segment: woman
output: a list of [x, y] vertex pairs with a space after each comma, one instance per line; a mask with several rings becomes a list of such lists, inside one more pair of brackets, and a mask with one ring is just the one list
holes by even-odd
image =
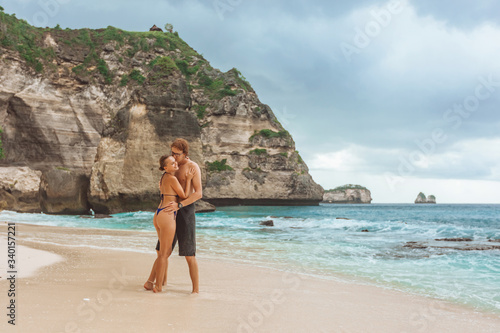
[[[169, 202], [178, 198], [182, 200], [186, 199], [191, 191], [191, 181], [195, 172], [194, 168], [189, 170], [186, 175], [188, 182], [184, 190], [175, 176], [176, 172], [179, 168], [174, 158], [169, 155], [165, 155], [160, 158], [160, 170], [165, 171], [160, 181], [161, 201], [155, 214], [153, 220], [155, 228], [157, 232], [160, 245], [159, 253], [154, 265], [156, 281], [152, 290], [156, 293], [162, 291], [162, 287], [164, 283], [166, 273], [167, 261], [172, 251], [171, 245], [174, 238], [176, 225], [175, 220], [175, 213], [168, 213], [164, 210]], [[153, 284], [151, 276], [144, 288], [149, 289], [147, 284]]]

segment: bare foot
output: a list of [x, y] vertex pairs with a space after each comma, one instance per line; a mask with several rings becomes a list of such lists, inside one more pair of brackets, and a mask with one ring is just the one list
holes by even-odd
[[147, 290], [152, 290], [153, 288], [153, 282], [148, 280], [144, 285], [144, 288]]
[[199, 294], [199, 290], [194, 291], [194, 289], [191, 294], [191, 295], [195, 295]]
[[159, 293], [162, 292], [162, 288], [161, 288], [157, 285], [156, 284], [153, 288], [153, 292], [155, 293]]

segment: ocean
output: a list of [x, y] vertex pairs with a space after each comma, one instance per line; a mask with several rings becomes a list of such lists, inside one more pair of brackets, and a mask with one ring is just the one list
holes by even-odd
[[[436, 298], [470, 306], [480, 310], [500, 313], [500, 243], [494, 240], [500, 240], [500, 205], [456, 204], [386, 204], [352, 205], [322, 204], [309, 207], [239, 206], [218, 208], [215, 213], [197, 213], [197, 236], [198, 256], [236, 261], [324, 278], [370, 284]], [[76, 240], [54, 233], [53, 239], [37, 239], [37, 235], [31, 235], [26, 240], [52, 243], [64, 245], [125, 250], [153, 253], [156, 240], [152, 219], [153, 212], [137, 212], [116, 214], [111, 218], [101, 219], [39, 214], [27, 214], [4, 211], [0, 213], [0, 221], [77, 228], [114, 229], [130, 230], [126, 237], [113, 237], [103, 234]], [[272, 220], [275, 226], [262, 226], [259, 222]], [[23, 239], [22, 226], [18, 226], [19, 238]]]

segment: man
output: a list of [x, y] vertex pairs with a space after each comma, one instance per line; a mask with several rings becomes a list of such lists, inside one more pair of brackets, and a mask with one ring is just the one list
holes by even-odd
[[199, 166], [188, 157], [189, 149], [189, 145], [186, 140], [179, 138], [172, 143], [171, 148], [172, 155], [178, 164], [179, 168], [175, 174], [184, 190], [186, 187], [186, 174], [189, 169], [194, 168], [195, 172], [192, 182], [193, 193], [187, 198], [179, 202], [170, 202], [165, 210], [169, 212], [177, 211], [176, 224], [176, 234], [172, 246], [174, 249], [176, 241], [179, 243], [179, 256], [185, 256], [188, 266], [193, 288], [191, 293], [195, 294], [199, 293], [199, 279], [198, 266], [195, 254], [196, 250], [195, 227], [195, 207], [194, 202], [202, 198], [202, 190], [201, 171]]

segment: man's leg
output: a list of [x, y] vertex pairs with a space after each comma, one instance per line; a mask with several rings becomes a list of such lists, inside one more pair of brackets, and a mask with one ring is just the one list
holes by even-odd
[[190, 277], [192, 281], [192, 287], [193, 285], [192, 293], [199, 293], [199, 277], [198, 266], [197, 261], [195, 256], [185, 256], [189, 269]]
[[185, 257], [189, 268], [190, 277], [193, 285], [192, 293], [199, 293], [199, 277], [197, 260], [195, 256], [196, 250], [196, 237], [195, 214], [195, 209], [194, 204], [184, 207], [178, 211], [177, 218], [177, 238], [179, 246], [179, 255]]

